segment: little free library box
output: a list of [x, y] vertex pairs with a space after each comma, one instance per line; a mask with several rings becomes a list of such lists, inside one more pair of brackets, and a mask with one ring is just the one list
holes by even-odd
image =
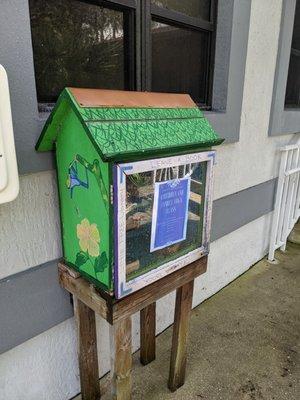
[[38, 151], [48, 151], [55, 148], [57, 164], [64, 260], [66, 264], [78, 271], [95, 285], [119, 299], [152, 283], [208, 254], [209, 244], [212, 197], [212, 182], [215, 153], [210, 147], [222, 142], [202, 113], [188, 95], [144, 92], [132, 92], [89, 89], [68, 88], [63, 91], [44, 128], [36, 147]]

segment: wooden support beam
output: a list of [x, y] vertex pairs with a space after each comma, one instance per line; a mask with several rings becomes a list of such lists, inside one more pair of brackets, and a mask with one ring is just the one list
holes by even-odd
[[194, 280], [192, 280], [177, 289], [176, 296], [175, 313], [175, 317], [173, 329], [173, 334], [171, 354], [170, 367], [168, 386], [171, 391], [175, 391], [184, 384], [185, 377], [186, 363], [187, 341], [189, 326], [190, 315], [192, 304]]
[[177, 288], [185, 284], [200, 275], [206, 272], [207, 266], [207, 255], [192, 263], [133, 293], [121, 299], [115, 299], [114, 296], [109, 294], [100, 288], [96, 288], [84, 278], [75, 276], [73, 270], [61, 262], [58, 267], [59, 273], [59, 282], [62, 287], [77, 297], [84, 303], [111, 324], [128, 317], [146, 307]]
[[140, 360], [143, 365], [146, 365], [154, 360], [155, 360], [155, 345], [156, 323], [156, 303], [154, 302], [140, 311]]
[[127, 317], [110, 326], [111, 354], [111, 375], [112, 397], [115, 400], [131, 400], [131, 379], [132, 357], [132, 336], [131, 317]]
[[60, 262], [58, 265], [59, 270], [62, 274], [63, 273], [70, 275], [72, 278], [76, 279], [80, 277], [82, 277], [81, 276], [80, 272], [71, 267], [64, 264], [65, 263]]
[[80, 375], [82, 400], [100, 400], [99, 370], [98, 369], [97, 344], [96, 330], [95, 317], [95, 313], [75, 296], [74, 297], [74, 311], [77, 324], [78, 336], [78, 354]]
[[82, 277], [75, 278], [68, 272], [72, 270], [64, 265], [65, 264], [60, 263], [58, 267], [59, 275], [59, 282], [61, 286], [78, 298], [86, 305], [94, 311], [99, 315], [105, 319], [107, 319], [107, 302], [99, 293], [92, 284]]
[[207, 256], [205, 256], [200, 259], [188, 265], [137, 291], [123, 298], [111, 303], [107, 319], [109, 323], [113, 324], [120, 319], [127, 317], [139, 311], [179, 287], [189, 282], [206, 271], [207, 267]]

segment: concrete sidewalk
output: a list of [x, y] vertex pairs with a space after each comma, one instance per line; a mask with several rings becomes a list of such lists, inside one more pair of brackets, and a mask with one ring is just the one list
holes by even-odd
[[[300, 400], [300, 245], [289, 243], [285, 253], [277, 252], [276, 257], [280, 262], [276, 265], [271, 265], [265, 260], [261, 261], [231, 284], [193, 310], [191, 322], [186, 382], [184, 386], [174, 393], [168, 392], [167, 385], [172, 328], [168, 329], [157, 338], [157, 360], [145, 367], [139, 365], [139, 352], [134, 355], [133, 372], [133, 399], [154, 400], [190, 400]], [[109, 399], [108, 392], [102, 399]]]

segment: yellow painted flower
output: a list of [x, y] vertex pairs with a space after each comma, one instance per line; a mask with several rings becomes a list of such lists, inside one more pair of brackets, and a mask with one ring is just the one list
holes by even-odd
[[77, 225], [77, 236], [79, 240], [79, 245], [82, 251], [87, 252], [90, 256], [95, 257], [99, 256], [99, 247], [100, 237], [99, 232], [95, 223], [91, 224], [86, 218], [81, 221], [81, 223]]

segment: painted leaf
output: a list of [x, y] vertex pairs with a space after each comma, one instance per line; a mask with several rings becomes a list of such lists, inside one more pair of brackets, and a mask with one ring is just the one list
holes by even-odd
[[77, 253], [76, 258], [75, 265], [79, 267], [86, 263], [88, 259], [88, 255], [84, 252], [83, 253], [82, 251]]
[[95, 260], [94, 266], [95, 270], [96, 273], [103, 272], [108, 265], [108, 259], [106, 254], [107, 253], [103, 251]]

